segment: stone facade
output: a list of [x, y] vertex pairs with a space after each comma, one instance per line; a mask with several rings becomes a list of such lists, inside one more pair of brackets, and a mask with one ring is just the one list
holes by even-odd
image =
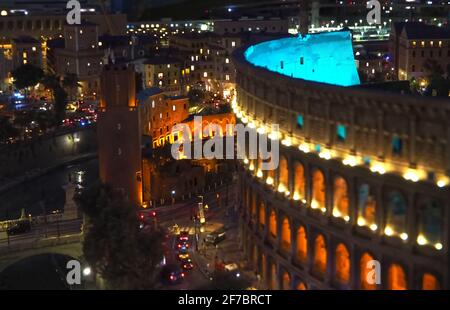
[[[448, 178], [450, 171], [450, 126], [448, 122], [450, 108], [445, 101], [398, 95], [355, 88], [347, 88], [305, 81], [284, 76], [253, 66], [244, 59], [243, 48], [234, 53], [233, 60], [237, 70], [237, 101], [235, 107], [243, 123], [252, 123], [256, 130], [262, 129], [267, 132], [270, 124], [279, 124], [281, 133], [280, 166], [274, 171], [260, 171], [258, 160], [245, 160], [241, 174], [241, 235], [242, 245], [250, 264], [261, 277], [261, 287], [276, 289], [448, 289], [450, 284], [448, 248], [449, 240], [449, 197]], [[372, 285], [365, 280], [368, 274], [367, 263], [372, 260], [380, 261], [381, 285]]]

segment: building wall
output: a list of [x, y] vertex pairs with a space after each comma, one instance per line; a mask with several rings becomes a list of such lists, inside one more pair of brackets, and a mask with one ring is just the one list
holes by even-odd
[[135, 88], [135, 74], [133, 70], [122, 66], [105, 67], [101, 80], [102, 96], [99, 108], [98, 122], [99, 160], [99, 169], [101, 181], [109, 184], [113, 187], [123, 189], [128, 196], [130, 201], [138, 205], [142, 205], [142, 169], [141, 146], [141, 137], [139, 117], [138, 111], [136, 107]]
[[144, 78], [146, 87], [158, 87], [162, 89], [167, 93], [174, 95], [179, 95], [181, 91], [181, 65], [176, 62], [169, 62], [171, 63], [157, 64], [146, 64]]
[[[234, 105], [235, 111], [258, 129], [270, 130], [270, 124], [279, 124], [281, 132], [280, 166], [275, 170], [261, 171], [259, 160], [248, 160], [240, 176], [241, 200], [241, 234], [244, 249], [251, 265], [261, 275], [263, 287], [275, 289], [362, 289], [399, 289], [448, 288], [450, 284], [448, 246], [450, 214], [448, 210], [450, 192], [448, 186], [450, 129], [444, 117], [450, 110], [444, 101], [408, 97], [314, 83], [282, 76], [250, 65], [239, 50], [233, 57], [237, 70], [237, 101]], [[381, 263], [381, 285], [371, 287], [365, 279], [367, 272], [367, 262], [374, 259]]]
[[[63, 15], [39, 15], [17, 16], [12, 15], [0, 17], [0, 38], [5, 39], [11, 39], [15, 37], [26, 35], [31, 36], [40, 41], [42, 37], [47, 39], [54, 38], [64, 35], [63, 27], [66, 22], [66, 14]], [[108, 17], [114, 27], [114, 35], [124, 35], [126, 32], [126, 15], [123, 14], [109, 15], [105, 18], [104, 14], [93, 15], [87, 14], [83, 14], [82, 19], [99, 25], [99, 33], [102, 34], [109, 32], [108, 24], [106, 21]]]
[[252, 19], [230, 20], [218, 20], [214, 21], [214, 32], [220, 35], [231, 33], [248, 32], [246, 31], [253, 32], [280, 33], [284, 32], [284, 34], [288, 32], [289, 23], [287, 19], [277, 19], [272, 19], [265, 20], [261, 19]]

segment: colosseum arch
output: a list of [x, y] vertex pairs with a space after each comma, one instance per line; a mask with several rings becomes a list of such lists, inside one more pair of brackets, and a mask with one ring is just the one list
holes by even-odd
[[422, 277], [422, 290], [440, 290], [440, 284], [438, 280], [433, 274], [429, 273], [424, 273]]
[[271, 237], [276, 238], [277, 236], [277, 215], [274, 209], [272, 209], [270, 213], [269, 220], [269, 232], [271, 236]]
[[297, 250], [296, 248], [297, 255], [297, 259], [301, 262], [305, 264], [307, 262], [308, 252], [308, 243], [306, 231], [304, 227], [305, 226], [300, 226], [297, 231]]
[[275, 263], [271, 260], [270, 264], [270, 268], [269, 285], [269, 289], [272, 290], [277, 290], [278, 288], [278, 281], [277, 268]]
[[265, 280], [267, 277], [267, 262], [266, 255], [260, 251], [261, 255], [261, 257], [259, 263], [259, 267], [258, 269], [259, 273], [263, 280]]
[[297, 285], [296, 289], [299, 290], [307, 290], [307, 288], [304, 282], [300, 281]]
[[403, 194], [398, 191], [394, 190], [389, 192], [386, 203], [385, 202], [386, 207], [385, 211], [386, 215], [386, 224], [385, 233], [389, 235], [389, 234], [394, 233], [399, 234], [405, 233], [407, 229], [406, 225], [407, 217], [407, 203], [405, 198]]
[[421, 241], [434, 245], [438, 243], [442, 244], [443, 226], [443, 211], [442, 206], [437, 200], [430, 198], [424, 198], [419, 201], [417, 221], [418, 221], [418, 230]]
[[291, 252], [291, 226], [289, 221], [287, 217], [284, 217], [281, 227], [281, 246], [282, 250], [287, 252]]
[[326, 206], [325, 195], [326, 191], [325, 182], [325, 177], [322, 171], [318, 169], [313, 170], [312, 179], [312, 195], [311, 204], [312, 208], [316, 209], [319, 208], [325, 208]]
[[291, 277], [289, 273], [288, 272], [284, 272], [282, 276], [282, 290], [291, 290]]
[[256, 218], [257, 210], [257, 197], [256, 192], [253, 191], [252, 193], [251, 204], [251, 216], [253, 219]]
[[376, 290], [377, 288], [376, 284], [377, 283], [368, 281], [369, 274], [374, 269], [368, 268], [368, 264], [369, 262], [374, 260], [373, 256], [366, 252], [361, 256], [359, 269], [360, 281], [360, 288], [364, 290]]
[[258, 255], [257, 248], [256, 244], [252, 244], [250, 243], [250, 262], [252, 267], [256, 270], [257, 270], [258, 266]]
[[314, 266], [313, 264], [314, 271], [322, 275], [325, 275], [327, 268], [327, 252], [325, 239], [323, 235], [319, 234], [316, 238], [315, 240], [314, 249]]
[[333, 215], [344, 218], [350, 216], [349, 203], [349, 194], [347, 181], [342, 177], [339, 176], [334, 178], [333, 197]]
[[281, 192], [289, 191], [289, 174], [288, 161], [285, 156], [281, 156], [279, 165], [278, 174], [279, 174], [278, 179], [278, 190]]
[[351, 266], [350, 259], [350, 255], [348, 250], [346, 246], [342, 243], [341, 243], [336, 247], [335, 256], [335, 277], [336, 281], [342, 284], [349, 284], [350, 276], [350, 270]]
[[304, 166], [300, 162], [296, 162], [295, 164], [295, 168], [294, 189], [294, 199], [297, 200], [302, 200], [306, 198], [305, 191], [306, 184]]
[[376, 199], [373, 190], [369, 184], [360, 184], [358, 191], [358, 226], [378, 227], [372, 225], [376, 225]]
[[259, 226], [262, 231], [263, 231], [266, 224], [266, 209], [265, 205], [263, 201], [261, 201], [259, 207]]
[[398, 264], [391, 264], [388, 270], [388, 281], [387, 286], [389, 290], [406, 290], [407, 288], [407, 281], [405, 272], [403, 268], [403, 267]]

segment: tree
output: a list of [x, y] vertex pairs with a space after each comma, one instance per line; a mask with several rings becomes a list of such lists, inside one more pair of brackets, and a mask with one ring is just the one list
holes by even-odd
[[[442, 97], [447, 97], [449, 93], [450, 89], [450, 85], [449, 72], [447, 72], [447, 77], [444, 77], [445, 73], [444, 69], [442, 68], [436, 60], [432, 59], [427, 59], [424, 64], [424, 68], [428, 74], [429, 81], [428, 86], [425, 92], [425, 95], [428, 95]], [[449, 71], [448, 65], [446, 70]]]
[[43, 77], [44, 73], [42, 69], [34, 66], [30, 64], [26, 64], [17, 68], [11, 72], [14, 82], [14, 86], [18, 89], [25, 90], [26, 94], [29, 87], [33, 87], [39, 83]]
[[18, 131], [13, 125], [7, 117], [0, 117], [0, 143], [2, 143], [12, 137], [17, 137], [19, 133]]
[[108, 288], [115, 289], [150, 289], [154, 287], [157, 266], [161, 261], [163, 256], [162, 235], [159, 231], [140, 231], [135, 206], [130, 203], [121, 191], [114, 190], [110, 186], [103, 184], [98, 184], [83, 192], [77, 199], [81, 208], [91, 222], [84, 239], [83, 248], [85, 259], [95, 271], [100, 274], [107, 284]]
[[45, 74], [42, 78], [40, 82], [44, 85], [45, 88], [50, 90], [52, 100], [54, 100], [54, 95], [55, 89], [57, 89], [60, 85], [60, 79], [57, 75], [51, 74]]
[[54, 114], [55, 120], [58, 125], [62, 123], [61, 122], [65, 117], [67, 102], [67, 96], [68, 96], [65, 90], [59, 85], [58, 87], [54, 89]]
[[81, 88], [82, 86], [79, 81], [78, 75], [71, 73], [64, 75], [63, 83], [63, 87], [65, 88], [69, 95], [69, 99], [72, 100], [74, 100], [74, 92], [76, 95], [76, 92], [77, 88]]

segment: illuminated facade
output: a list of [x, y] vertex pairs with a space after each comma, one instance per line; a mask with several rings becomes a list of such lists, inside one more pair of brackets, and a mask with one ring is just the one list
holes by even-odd
[[133, 69], [118, 65], [106, 66], [101, 76], [101, 97], [99, 105], [98, 124], [98, 144], [99, 166], [100, 178], [102, 182], [109, 184], [115, 188], [123, 189], [130, 201], [138, 205], [142, 205], [142, 174], [141, 133], [139, 113], [137, 107], [135, 89], [135, 73]]
[[431, 75], [426, 69], [426, 62], [431, 60], [436, 62], [441, 68], [445, 72], [450, 61], [450, 28], [433, 26], [418, 22], [409, 22], [407, 23], [394, 23], [391, 31], [390, 42], [390, 51], [393, 58], [395, 72], [399, 80], [410, 80], [411, 78], [420, 79]]
[[[240, 178], [242, 203], [240, 228], [243, 247], [251, 265], [261, 277], [263, 287], [275, 289], [449, 289], [448, 243], [449, 219], [450, 129], [447, 118], [450, 113], [448, 102], [332, 85], [346, 77], [340, 76], [349, 72], [337, 70], [337, 64], [330, 63], [328, 68], [329, 84], [319, 83], [294, 78], [265, 69], [264, 65], [254, 66], [246, 58], [245, 48], [233, 54], [237, 71], [237, 99], [232, 107], [239, 118], [260, 133], [270, 133], [272, 123], [280, 125], [280, 163], [277, 169], [270, 171], [260, 171], [260, 160], [245, 160]], [[367, 280], [373, 259], [381, 263], [381, 284], [377, 285]]]

